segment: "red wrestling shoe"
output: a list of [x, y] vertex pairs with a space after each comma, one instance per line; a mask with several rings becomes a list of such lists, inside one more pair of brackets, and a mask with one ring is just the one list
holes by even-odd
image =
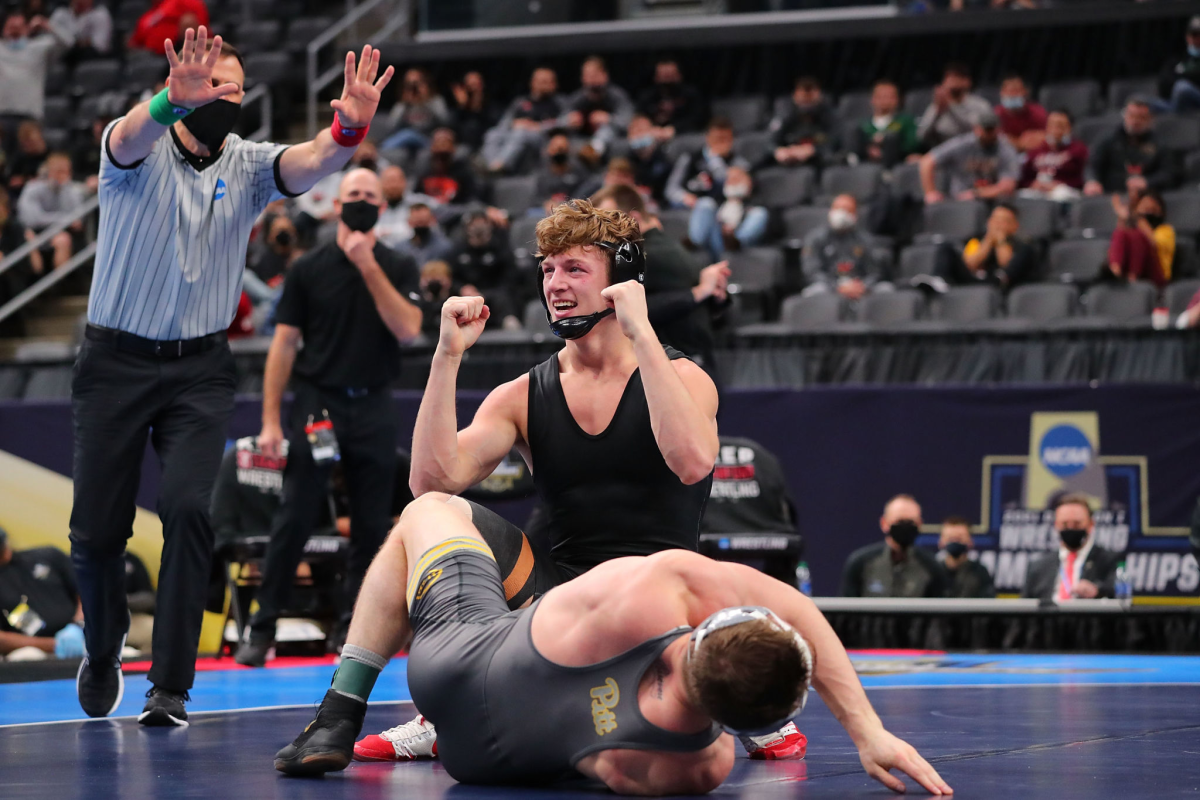
[[419, 714], [414, 720], [384, 731], [377, 735], [369, 735], [354, 745], [353, 759], [360, 762], [399, 761], [437, 758], [436, 731], [433, 724]]
[[740, 736], [739, 738], [746, 749], [750, 758], [758, 760], [800, 760], [806, 756], [807, 739], [804, 734], [800, 733], [793, 722], [790, 722], [777, 732], [761, 736]]

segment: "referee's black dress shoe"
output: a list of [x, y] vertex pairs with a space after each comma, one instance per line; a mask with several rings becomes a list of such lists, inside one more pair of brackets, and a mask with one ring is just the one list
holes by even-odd
[[259, 636], [251, 633], [248, 639], [239, 644], [237, 651], [234, 657], [236, 663], [243, 666], [259, 668], [264, 667], [270, 650], [275, 644], [273, 637], [267, 636]]
[[329, 689], [322, 701], [315, 718], [295, 740], [276, 754], [274, 765], [277, 770], [293, 776], [318, 776], [327, 772], [344, 770], [352, 759], [354, 745], [363, 725], [367, 704]]
[[174, 692], [154, 686], [147, 693], [147, 701], [142, 712], [138, 718], [138, 722], [143, 725], [153, 727], [188, 727], [188, 717], [184, 703], [190, 700], [188, 692]]

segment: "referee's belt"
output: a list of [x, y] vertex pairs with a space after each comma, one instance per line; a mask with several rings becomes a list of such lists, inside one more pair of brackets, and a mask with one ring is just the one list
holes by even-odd
[[227, 333], [223, 331], [196, 338], [177, 340], [158, 340], [141, 337], [127, 332], [89, 324], [85, 328], [85, 336], [88, 340], [107, 344], [121, 351], [167, 359], [173, 359], [193, 355], [214, 348], [227, 342]]

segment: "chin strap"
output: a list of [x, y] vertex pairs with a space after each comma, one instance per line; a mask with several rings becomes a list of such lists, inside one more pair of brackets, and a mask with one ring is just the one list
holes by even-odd
[[587, 334], [604, 318], [615, 313], [614, 309], [610, 308], [603, 311], [591, 314], [564, 318], [549, 322], [551, 330], [556, 336], [565, 340], [577, 339]]

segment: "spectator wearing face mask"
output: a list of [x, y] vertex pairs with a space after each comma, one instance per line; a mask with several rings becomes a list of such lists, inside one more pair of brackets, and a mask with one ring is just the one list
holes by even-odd
[[973, 132], [963, 134], [943, 143], [922, 158], [920, 165], [920, 174], [927, 204], [942, 202], [946, 198], [937, 187], [936, 172], [943, 169], [947, 175], [950, 196], [957, 200], [996, 200], [1011, 196], [1015, 190], [1020, 172], [1020, 157], [1010, 143], [998, 134], [998, 119], [988, 107], [978, 115], [978, 122]]
[[769, 125], [774, 146], [773, 157], [776, 164], [785, 166], [808, 165], [819, 167], [829, 159], [834, 143], [835, 117], [832, 107], [823, 96], [819, 82], [814, 77], [804, 76], [797, 79], [790, 104]]
[[410, 206], [408, 225], [412, 231], [412, 237], [395, 248], [399, 253], [410, 256], [416, 263], [421, 264], [434, 260], [448, 260], [453, 245], [440, 229], [432, 209], [424, 203], [415, 203]]
[[1110, 240], [1107, 275], [1103, 277], [1113, 280], [1133, 282], [1140, 280], [1150, 281], [1160, 288], [1170, 280], [1176, 245], [1175, 229], [1165, 222], [1165, 203], [1161, 195], [1151, 189], [1142, 194], [1132, 193], [1125, 204], [1115, 194], [1111, 200], [1119, 223]]
[[46, 78], [50, 60], [58, 49], [71, 43], [71, 35], [40, 15], [29, 17], [22, 10], [10, 9], [2, 13], [3, 21], [0, 31], [0, 149], [11, 153], [18, 125], [25, 120], [41, 120], [43, 116]]
[[209, 26], [209, 13], [204, 0], [155, 0], [151, 6], [138, 20], [126, 43], [129, 50], [144, 50], [161, 56], [163, 52], [163, 42], [169, 38], [177, 43], [182, 42], [181, 32], [189, 27]]
[[872, 237], [858, 226], [857, 201], [852, 195], [843, 194], [834, 198], [829, 211], [828, 224], [812, 231], [805, 239], [801, 260], [806, 285], [802, 293], [806, 296], [819, 293], [835, 292], [850, 301], [855, 301], [871, 291], [893, 289], [892, 284], [887, 281], [883, 266], [872, 252]]
[[688, 237], [692, 244], [699, 248], [705, 248], [714, 261], [720, 260], [727, 249], [737, 250], [758, 244], [765, 236], [770, 214], [765, 207], [748, 205], [753, 188], [752, 178], [746, 169], [734, 166], [729, 168], [722, 186], [722, 200], [719, 205], [717, 199], [711, 196], [698, 199], [692, 211], [689, 221]]
[[[260, 239], [252, 244], [248, 261], [249, 271], [264, 284], [272, 288], [279, 286], [288, 269], [300, 252], [297, 246], [297, 235], [295, 227], [290, 218], [285, 214], [277, 214], [270, 217], [264, 225]], [[262, 298], [251, 296], [254, 302], [260, 302]]]
[[918, 151], [919, 145], [915, 123], [911, 116], [900, 110], [900, 93], [895, 83], [887, 78], [875, 83], [871, 96], [872, 116], [859, 122], [854, 129], [849, 146], [849, 151], [858, 162], [879, 164], [888, 170]]
[[440, 329], [441, 312], [444, 302], [452, 296], [459, 294], [459, 287], [453, 283], [451, 268], [447, 262], [440, 260], [433, 260], [422, 265], [420, 272], [420, 285], [423, 312], [422, 333], [436, 337]]
[[1183, 57], [1168, 64], [1165, 68], [1158, 84], [1159, 96], [1163, 99], [1156, 104], [1159, 111], [1181, 113], [1200, 109], [1200, 14], [1189, 19], [1185, 35], [1186, 53]]
[[969, 285], [984, 284], [993, 285], [1005, 291], [1036, 278], [1037, 254], [1033, 247], [1019, 237], [1019, 218], [1015, 207], [1006, 203], [998, 203], [989, 216], [984, 237], [969, 240], [960, 255], [953, 247], [948, 241], [941, 244], [937, 253], [936, 274], [951, 285]]
[[499, 112], [494, 101], [486, 93], [482, 74], [476, 70], [471, 70], [464, 75], [461, 81], [451, 86], [454, 105], [452, 112], [453, 124], [458, 140], [469, 146], [473, 150], [477, 150], [482, 144], [486, 131], [496, 124], [499, 118]]
[[397, 88], [399, 99], [389, 112], [381, 128], [390, 132], [379, 145], [382, 150], [405, 149], [413, 153], [429, 147], [429, 138], [435, 129], [449, 125], [452, 120], [450, 111], [441, 95], [437, 94], [427, 73], [420, 68], [411, 68], [405, 72], [404, 79]]
[[880, 528], [884, 536], [884, 542], [865, 546], [853, 552], [845, 564], [842, 578], [841, 595], [847, 597], [944, 597], [947, 581], [945, 571], [932, 554], [914, 545], [921, 523], [921, 508], [912, 496], [900, 493], [888, 501], [880, 521]]
[[92, 0], [71, 0], [68, 5], [59, 7], [50, 15], [50, 23], [72, 39], [72, 43], [64, 58], [68, 65], [73, 66], [81, 60], [100, 57], [108, 54], [112, 48], [112, 19], [108, 8], [102, 4], [98, 5]]
[[308, 191], [294, 200], [296, 213], [294, 219], [301, 240], [308, 246], [316, 238], [318, 244], [325, 244], [332, 240], [336, 234], [338, 216], [335, 207], [335, 202], [343, 176], [356, 167], [378, 172], [381, 167], [386, 167], [389, 162], [379, 157], [377, 146], [368, 140], [360, 144], [348, 163], [341, 172], [335, 172], [322, 178]]
[[544, 164], [536, 174], [536, 186], [538, 199], [546, 204], [556, 204], [572, 198], [587, 195], [598, 183], [589, 169], [572, 156], [570, 141], [566, 133], [562, 131], [556, 131], [550, 136], [546, 147]]
[[932, 148], [957, 136], [971, 132], [985, 112], [992, 113], [991, 105], [980, 96], [971, 93], [972, 81], [969, 70], [965, 64], [955, 62], [946, 66], [942, 82], [935, 89], [931, 103], [918, 123], [917, 133], [923, 147]]
[[[77, 210], [86, 201], [87, 191], [83, 184], [72, 180], [71, 158], [65, 153], [58, 152], [50, 154], [46, 161], [46, 177], [32, 180], [22, 192], [17, 205], [18, 215], [23, 225], [36, 232], [40, 232], [60, 218]], [[63, 266], [82, 244], [83, 220], [76, 220], [65, 230], [55, 234], [51, 241], [53, 268], [57, 269]]]
[[685, 153], [679, 156], [668, 179], [665, 196], [673, 208], [693, 208], [700, 197], [723, 198], [722, 188], [730, 168], [736, 167], [748, 172], [751, 167], [750, 162], [733, 152], [734, 135], [732, 125], [728, 119], [718, 116], [709, 123], [704, 146], [697, 153]]
[[666, 204], [665, 188], [673, 166], [666, 153], [665, 144], [671, 137], [670, 129], [653, 125], [650, 118], [643, 114], [636, 114], [631, 120], [628, 130], [628, 142], [630, 149], [628, 160], [633, 170], [634, 184], [643, 195], [659, 204]]
[[1099, 142], [1091, 152], [1084, 191], [1086, 195], [1099, 195], [1106, 192], [1111, 193], [1143, 192], [1147, 189], [1169, 190], [1179, 183], [1180, 166], [1177, 154], [1160, 146], [1155, 138], [1151, 110], [1147, 98], [1135, 97], [1128, 101], [1123, 112], [1123, 124]]
[[418, 192], [410, 192], [406, 175], [400, 166], [390, 165], [381, 170], [381, 183], [386, 206], [381, 212], [375, 229], [376, 234], [383, 243], [394, 249], [398, 248], [402, 243], [412, 238], [412, 230], [409, 224], [410, 209], [414, 204], [421, 203], [433, 208], [438, 204], [434, 199]]
[[676, 60], [672, 58], [662, 58], [656, 64], [653, 84], [639, 95], [637, 108], [654, 126], [667, 129], [670, 136], [680, 133], [688, 133], [700, 131], [708, 117], [708, 105], [704, 97], [695, 86], [684, 82], [681, 71]]
[[5, 170], [6, 187], [13, 197], [17, 199], [27, 183], [36, 178], [49, 153], [40, 124], [32, 120], [25, 120], [17, 126], [17, 148], [15, 152], [10, 151]]
[[482, 153], [489, 170], [496, 173], [516, 171], [525, 159], [540, 152], [545, 145], [547, 135], [558, 126], [558, 118], [564, 114], [564, 100], [558, 91], [556, 71], [548, 67], [538, 67], [532, 73], [529, 93], [514, 100], [496, 125], [485, 134]]
[[1050, 552], [1031, 562], [1027, 569], [1022, 597], [1058, 602], [1065, 602], [1075, 599], [1113, 598], [1115, 575], [1121, 556], [1094, 543], [1094, 522], [1088, 497], [1077, 494], [1066, 494], [1055, 505], [1054, 527], [1058, 534], [1060, 545], [1055, 552]]
[[1072, 138], [1072, 120], [1068, 111], [1056, 110], [1048, 114], [1045, 138], [1041, 145], [1027, 153], [1018, 184], [1020, 196], [1049, 199], [1058, 202], [1066, 202], [1079, 198], [1083, 186], [1089, 151], [1086, 144]]
[[461, 205], [480, 200], [480, 187], [467, 160], [456, 156], [457, 141], [454, 130], [448, 127], [442, 127], [433, 132], [429, 148], [429, 164], [415, 182], [418, 191], [443, 205], [450, 204]]
[[484, 296], [490, 310], [489, 327], [519, 328], [521, 323], [515, 314], [515, 304], [512, 291], [517, 278], [515, 264], [506, 233], [497, 229], [485, 211], [471, 211], [463, 217], [463, 238], [456, 243], [448, 260], [451, 266], [453, 284], [458, 287], [457, 291], [464, 296]]
[[1036, 148], [1043, 142], [1047, 121], [1047, 112], [1042, 106], [1029, 98], [1029, 90], [1024, 80], [1019, 74], [1011, 73], [1002, 80], [1000, 91], [1000, 102], [994, 109], [999, 120], [1001, 132], [1018, 151], [1024, 153]]
[[634, 106], [627, 93], [621, 88], [611, 83], [604, 60], [598, 56], [592, 56], [584, 61], [581, 70], [581, 88], [567, 98], [565, 104], [567, 111], [559, 120], [561, 125], [579, 135], [590, 137], [587, 152], [590, 157], [598, 160], [610, 144], [626, 130], [634, 112]]
[[985, 567], [969, 557], [973, 544], [969, 522], [961, 516], [950, 516], [943, 521], [938, 544], [939, 549], [938, 558], [947, 574], [948, 583], [946, 596], [950, 598], [994, 598], [996, 593], [991, 575]]

